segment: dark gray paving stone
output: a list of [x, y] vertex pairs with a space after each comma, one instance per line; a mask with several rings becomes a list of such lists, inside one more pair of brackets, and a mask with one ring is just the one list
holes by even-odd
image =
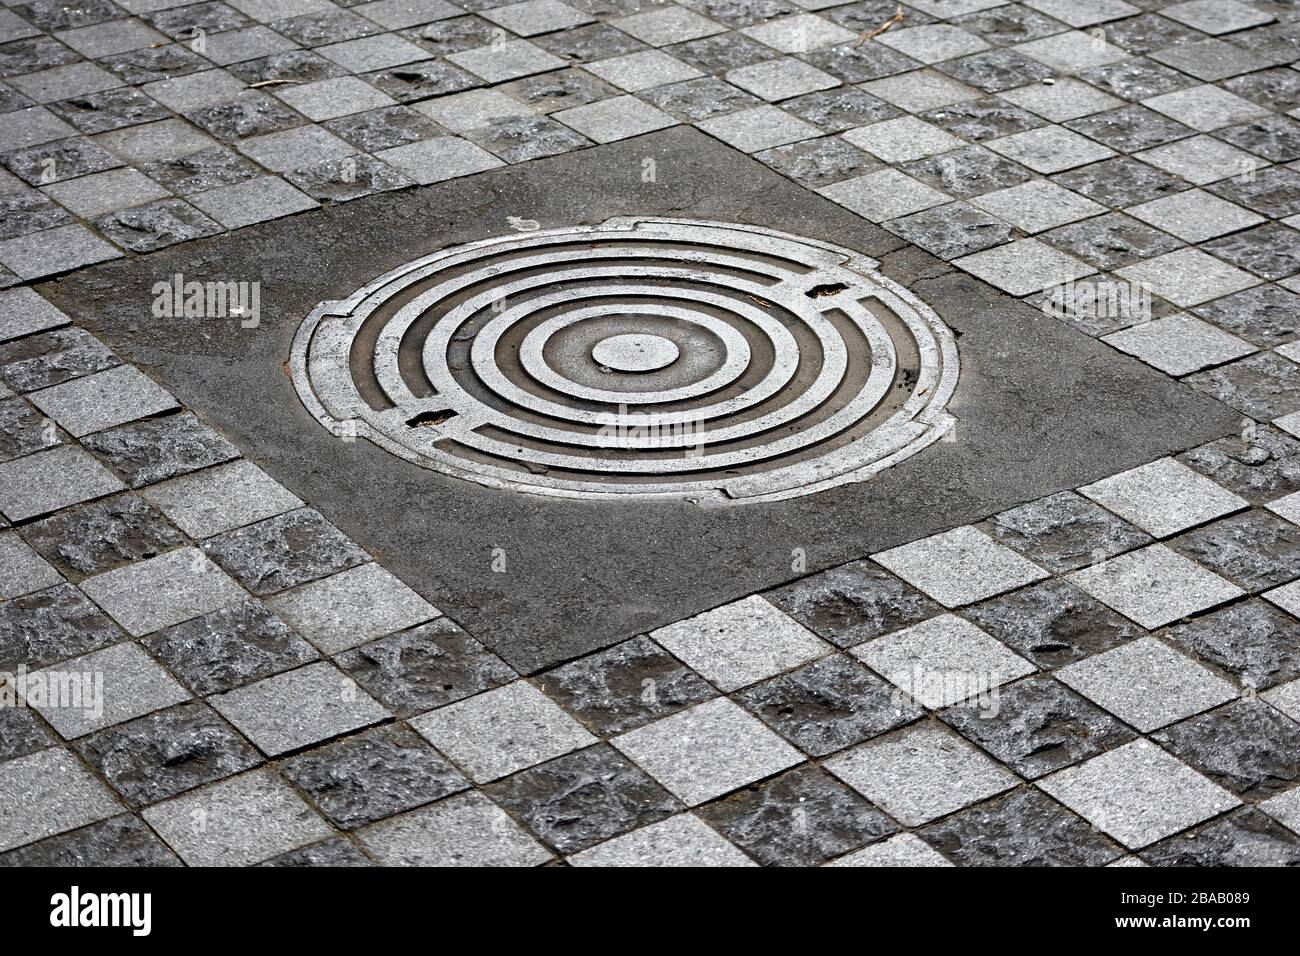
[[393, 106], [340, 117], [322, 124], [328, 130], [363, 151], [373, 152], [430, 138], [439, 134], [441, 128], [431, 120], [407, 106]]
[[75, 3], [47, 2], [36, 1], [12, 6], [24, 19], [48, 32], [97, 24], [121, 16], [121, 10], [108, 0], [79, 0]]
[[1137, 57], [1095, 67], [1082, 71], [1078, 76], [1089, 83], [1113, 95], [1132, 101], [1138, 101], [1197, 85], [1196, 81], [1173, 68], [1142, 57]]
[[1181, 867], [1274, 866], [1300, 867], [1300, 838], [1261, 811], [1253, 808], [1242, 808], [1225, 816], [1156, 844], [1140, 853], [1141, 858], [1152, 865]]
[[223, 2], [207, 2], [142, 13], [141, 17], [161, 32], [174, 39], [188, 39], [197, 36], [200, 30], [208, 35], [249, 26], [253, 21]]
[[1271, 501], [1300, 489], [1300, 442], [1276, 429], [1247, 420], [1241, 434], [1225, 438], [1199, 447], [1179, 456], [1179, 460], [1201, 472], [1235, 493], [1254, 503]]
[[921, 118], [971, 142], [981, 142], [1006, 136], [1047, 125], [1046, 120], [996, 97], [988, 97], [935, 108], [919, 114]]
[[1110, 750], [1134, 738], [1134, 733], [1109, 714], [1051, 677], [1044, 675], [1025, 679], [999, 689], [993, 714], [978, 707], [957, 705], [945, 709], [939, 716], [961, 734], [1028, 779], [1034, 779]]
[[1151, 543], [1150, 536], [1097, 505], [1071, 492], [1064, 492], [1000, 513], [980, 526], [999, 542], [1028, 557], [1048, 570], [1059, 574], [1075, 570]]
[[24, 707], [0, 707], [0, 762], [9, 760], [42, 750], [59, 742], [46, 726], [36, 715], [34, 711]]
[[337, 837], [314, 845], [287, 852], [257, 864], [261, 867], [366, 867], [375, 865], [357, 847], [344, 837]]
[[921, 837], [939, 851], [962, 866], [1099, 866], [1123, 854], [1123, 850], [1094, 829], [1083, 819], [1033, 788], [1021, 788], [1007, 795], [967, 809], [921, 830]]
[[881, 168], [882, 164], [873, 157], [839, 137], [824, 137], [778, 147], [754, 154], [755, 158], [786, 176], [810, 188], [815, 188]]
[[11, 76], [29, 73], [72, 63], [81, 60], [80, 56], [52, 37], [41, 36], [0, 44], [0, 76]]
[[[1244, 124], [1216, 131], [1214, 136], [1273, 162], [1289, 162], [1300, 157], [1300, 123], [1285, 117], [1273, 115]], [[1265, 104], [1277, 109], [1277, 104]]]
[[99, 65], [114, 74], [125, 83], [134, 86], [140, 86], [150, 82], [165, 80], [194, 73], [211, 67], [210, 63], [194, 52], [185, 44], [176, 43], [160, 47], [149, 47], [105, 57], [97, 61]]
[[[1037, 11], [1016, 4], [1009, 4], [948, 18], [946, 22], [970, 32], [986, 42], [996, 46], [1013, 45], [1062, 32], [1066, 28], [1060, 22]], [[909, 25], [913, 23], [910, 13], [907, 18]]]
[[0, 113], [7, 113], [33, 105], [32, 100], [15, 90], [5, 87], [0, 89]]
[[962, 615], [1006, 644], [1019, 654], [1043, 668], [1055, 668], [1112, 648], [1143, 633], [1142, 629], [1063, 580], [1048, 580], [981, 603], [962, 611]]
[[1277, 586], [1300, 576], [1300, 527], [1259, 509], [1222, 519], [1174, 538], [1170, 543], [1171, 547], [1243, 588], [1255, 592]]
[[577, 63], [585, 63], [646, 49], [646, 45], [627, 34], [607, 24], [598, 23], [533, 38], [533, 43], [561, 59]]
[[70, 98], [50, 105], [49, 109], [58, 116], [67, 121], [83, 134], [90, 135], [167, 118], [172, 113], [139, 90], [127, 88], [117, 88]]
[[903, 113], [898, 108], [859, 89], [848, 87], [809, 93], [781, 103], [781, 108], [830, 133], [870, 124], [899, 116]]
[[633, 729], [717, 696], [715, 688], [648, 638], [637, 637], [547, 672], [541, 677], [541, 685], [546, 694], [595, 732], [608, 737]]
[[483, 81], [445, 60], [433, 59], [408, 64], [365, 74], [365, 79], [401, 103], [458, 92], [483, 85]]
[[[1300, 25], [1294, 22], [1293, 11], [1285, 10], [1274, 10], [1292, 21], [1257, 28], [1235, 34], [1229, 38], [1232, 43], [1240, 44], [1251, 52], [1270, 61], [1274, 65], [1282, 65], [1290, 63], [1300, 57]], [[1288, 0], [1278, 0], [1278, 4], [1269, 4], [1275, 7], [1285, 4]]]
[[126, 636], [104, 613], [73, 585], [63, 584], [14, 599], [0, 605], [0, 670], [15, 673], [20, 664], [32, 670], [94, 651], [125, 640]]
[[72, 222], [72, 215], [43, 194], [34, 190], [27, 190], [0, 197], [0, 239], [9, 239]]
[[439, 21], [413, 28], [398, 31], [399, 34], [435, 54], [445, 55], [483, 46], [491, 42], [497, 27], [477, 16], [462, 16]]
[[230, 142], [300, 126], [305, 122], [304, 118], [277, 100], [259, 91], [246, 91], [237, 99], [195, 110], [185, 115], [190, 121], [219, 139]]
[[517, 676], [514, 671], [450, 620], [440, 618], [419, 627], [388, 636], [339, 655], [336, 660], [365, 690], [400, 717], [410, 717], [509, 682]]
[[1116, 212], [1056, 228], [1043, 234], [1039, 238], [1066, 251], [1103, 270], [1113, 270], [1164, 254], [1182, 247], [1184, 243], [1129, 216]]
[[154, 161], [139, 167], [146, 175], [177, 193], [190, 194], [249, 180], [259, 175], [258, 170], [251, 163], [224, 147], [212, 147], [177, 158]]
[[1300, 231], [1272, 221], [1201, 245], [1201, 249], [1240, 268], [1247, 270], [1263, 278], [1273, 280], [1281, 279], [1300, 271]]
[[1249, 178], [1237, 176], [1208, 186], [1207, 191], [1271, 218], [1282, 219], [1300, 212], [1300, 172], [1279, 166], [1262, 169]]
[[[1255, 72], [1227, 80], [1220, 85], [1236, 95], [1273, 110], [1288, 111], [1300, 107], [1300, 72], [1287, 68], [1275, 68]], [[1217, 131], [1215, 135], [1222, 136], [1225, 131]]]
[[1269, 65], [1269, 61], [1254, 54], [1240, 45], [1236, 45], [1217, 38], [1208, 38], [1183, 44], [1153, 53], [1152, 58], [1176, 68], [1205, 82], [1214, 82], [1260, 69]]
[[174, 674], [200, 695], [226, 692], [317, 659], [317, 651], [259, 602], [251, 600], [231, 607], [220, 609], [166, 629], [143, 640], [142, 644]]
[[1151, 148], [1194, 135], [1195, 131], [1188, 127], [1138, 104], [1126, 106], [1073, 120], [1063, 124], [1066, 128], [1091, 138], [1119, 152], [1131, 153]]
[[263, 759], [249, 743], [205, 704], [187, 702], [96, 733], [78, 742], [76, 750], [133, 807], [139, 808], [259, 765]]
[[239, 451], [188, 412], [135, 423], [87, 436], [81, 440], [104, 463], [123, 477], [133, 489], [238, 458]]
[[862, 560], [819, 573], [766, 593], [768, 600], [816, 633], [843, 648], [851, 647], [869, 639], [913, 625], [941, 613], [943, 609], [924, 595], [870, 561]]
[[1234, 677], [1244, 686], [1264, 690], [1300, 676], [1300, 623], [1275, 607], [1259, 599], [1252, 599], [1171, 628], [1166, 632], [1165, 637], [1190, 653], [1213, 664]]
[[1263, 800], [1286, 788], [1300, 776], [1300, 724], [1260, 700], [1238, 700], [1155, 733], [1153, 739], [1220, 785], [1250, 801]]
[[968, 198], [1027, 182], [1033, 178], [1033, 174], [1022, 166], [981, 146], [969, 146], [905, 164], [901, 167], [904, 172], [927, 184], [957, 197]]
[[823, 756], [884, 733], [920, 717], [925, 712], [891, 684], [877, 677], [856, 661], [842, 655], [833, 655], [751, 687], [736, 695], [737, 700], [811, 756]]
[[1128, 157], [1116, 157], [1104, 161], [1053, 175], [1051, 181], [1103, 204], [1115, 207], [1124, 207], [1174, 194], [1189, 188], [1189, 184], [1181, 178]]
[[563, 854], [576, 852], [615, 836], [670, 817], [682, 809], [681, 803], [628, 759], [606, 744], [599, 744], [524, 770], [485, 788], [491, 799], [524, 823], [545, 842]]
[[110, 570], [131, 562], [150, 558], [184, 544], [186, 539], [143, 499], [130, 493], [67, 509], [23, 528], [22, 536], [30, 545], [65, 576], [73, 580]]
[[272, 81], [292, 81], [304, 84], [324, 79], [335, 78], [347, 75], [347, 71], [337, 64], [315, 53], [305, 50], [292, 50], [245, 62], [234, 64], [227, 68], [232, 75], [250, 85]]
[[1266, 284], [1244, 290], [1191, 309], [1194, 314], [1254, 344], [1264, 347], [1274, 347], [1300, 338], [1300, 295], [1276, 284]]
[[[621, 91], [609, 84], [577, 68], [559, 70], [548, 73], [525, 77], [497, 87], [502, 91], [545, 114], [594, 102], [619, 95]], [[672, 87], [662, 87], [641, 94], [644, 98]], [[727, 89], [734, 89], [720, 81], [709, 78], [701, 78]]]
[[273, 594], [363, 563], [370, 557], [312, 508], [302, 508], [218, 535], [203, 542], [202, 549], [225, 570], [257, 596]]
[[411, 179], [372, 156], [358, 155], [327, 160], [285, 174], [285, 178], [307, 194], [320, 201], [344, 202], [380, 192], [403, 188], [414, 185]]
[[945, 62], [936, 67], [941, 71], [963, 82], [989, 93], [996, 93], [1039, 82], [1056, 74], [1052, 68], [1013, 49], [993, 49]]
[[351, 829], [392, 816], [468, 788], [470, 782], [406, 725], [395, 725], [383, 727], [301, 754], [279, 764], [281, 770], [332, 822], [344, 829]]
[[760, 862], [772, 866], [814, 866], [861, 846], [890, 836], [898, 831], [898, 825], [850, 788], [815, 766], [803, 765], [772, 779], [745, 788], [721, 800], [697, 809], [697, 814]]
[[734, 68], [774, 58], [778, 54], [773, 49], [740, 33], [728, 32], [672, 45], [664, 48], [665, 52], [710, 74], [722, 74]]
[[915, 245], [947, 261], [1011, 241], [1024, 235], [1018, 230], [989, 213], [975, 208], [963, 202], [954, 202], [915, 213], [884, 223], [886, 228]]
[[1190, 27], [1154, 13], [1144, 13], [1133, 17], [1105, 24], [1106, 40], [1132, 53], [1145, 54], [1177, 44], [1196, 41], [1204, 38], [1204, 34]]
[[0, 462], [7, 461], [63, 443], [58, 430], [47, 426], [47, 419], [18, 397], [0, 402]]
[[820, 69], [850, 84], [862, 83], [906, 72], [921, 66], [918, 62], [891, 48], [879, 43], [859, 44], [855, 41], [840, 45], [806, 52], [801, 57]]
[[78, 328], [65, 328], [16, 340], [0, 346], [0, 379], [15, 392], [24, 392], [47, 387], [81, 376], [108, 369], [121, 364], [109, 349], [92, 336]]
[[698, 78], [645, 91], [638, 96], [660, 109], [683, 121], [693, 122], [759, 105], [761, 101], [749, 94], [718, 79], [707, 77]]
[[538, 116], [506, 119], [467, 133], [466, 138], [508, 163], [517, 163], [570, 151], [592, 145], [585, 137], [552, 119]]
[[148, 204], [114, 212], [93, 221], [96, 228], [116, 245], [137, 253], [151, 252], [175, 244], [224, 232], [222, 227], [208, 218], [191, 205], [179, 199], [167, 199]]
[[8, 153], [2, 158], [5, 167], [31, 185], [43, 185], [122, 166], [121, 160], [85, 137], [70, 137], [58, 141]]
[[36, 842], [0, 855], [0, 867], [180, 867], [182, 862], [138, 817], [124, 814], [98, 823]]
[[303, 47], [310, 47], [362, 37], [383, 32], [377, 24], [349, 11], [336, 9], [332, 9], [319, 12], [309, 13], [274, 21], [270, 25], [272, 29]]
[[1194, 374], [1183, 380], [1196, 388], [1206, 392], [1235, 409], [1260, 420], [1269, 420], [1300, 410], [1300, 366], [1273, 353], [1258, 353], [1221, 367]]
[[799, 8], [784, 0], [683, 0], [681, 5], [735, 29], [741, 28], [795, 12], [800, 12]]

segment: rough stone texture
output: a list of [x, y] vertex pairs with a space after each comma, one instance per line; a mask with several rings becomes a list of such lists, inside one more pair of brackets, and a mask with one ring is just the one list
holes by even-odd
[[1300, 442], [1272, 427], [1261, 426], [1247, 420], [1240, 436], [1227, 437], [1192, 450], [1180, 456], [1179, 460], [1254, 503], [1271, 501], [1288, 493], [1300, 490]]
[[375, 865], [356, 846], [345, 838], [340, 837], [275, 856], [256, 865], [264, 867], [366, 867]]
[[15, 398], [0, 402], [0, 461], [7, 461], [63, 443], [57, 429], [47, 427], [45, 418], [20, 399]]
[[257, 765], [262, 760], [252, 746], [207, 707], [197, 703], [185, 703], [93, 734], [78, 743], [78, 751], [133, 807], [145, 806]]
[[1104, 864], [1123, 854], [1123, 849], [1099, 833], [1084, 820], [1033, 788], [1020, 788], [1011, 793], [960, 812], [921, 831], [922, 837], [944, 855], [963, 866], [1095, 866]]
[[1188, 867], [1263, 866], [1300, 866], [1300, 838], [1257, 809], [1243, 809], [1157, 844], [1142, 852], [1141, 857], [1152, 865]]
[[134, 816], [123, 815], [0, 854], [0, 867], [177, 867], [183, 865], [173, 852], [142, 822]]
[[15, 672], [21, 663], [32, 669], [84, 654], [124, 640], [126, 636], [115, 624], [73, 585], [67, 584], [53, 587], [0, 604], [0, 670]]
[[156, 510], [138, 496], [128, 494], [68, 509], [24, 528], [22, 534], [27, 542], [66, 576], [73, 580], [107, 571], [125, 564], [150, 558], [185, 543], [184, 537], [166, 522]]
[[1300, 575], [1300, 527], [1258, 510], [1221, 520], [1179, 536], [1170, 543], [1173, 548], [1245, 589], [1256, 592], [1285, 583]]
[[86, 437], [83, 441], [102, 461], [119, 474], [134, 488], [139, 487], [234, 459], [237, 455], [236, 449], [201, 423], [191, 414], [185, 413], [128, 425]]
[[66, 328], [27, 337], [0, 346], [0, 379], [13, 390], [20, 393], [59, 384], [73, 378], [105, 370], [121, 363], [104, 345], [79, 328]]
[[1025, 555], [1049, 570], [1058, 573], [1074, 570], [1150, 543], [1150, 536], [1094, 504], [1071, 492], [1065, 492], [1004, 512], [994, 517], [982, 526], [997, 541]]
[[1300, 775], [1300, 724], [1261, 701], [1241, 700], [1152, 734], [1153, 739], [1222, 786], [1252, 801], [1262, 800], [1291, 785]]
[[204, 551], [256, 595], [262, 596], [276, 593], [363, 563], [369, 557], [313, 509], [303, 508], [213, 537], [203, 543]]
[[1264, 690], [1300, 676], [1300, 623], [1270, 605], [1258, 600], [1251, 600], [1231, 606], [1169, 629], [1164, 635], [1183, 649], [1229, 673], [1246, 687]]
[[516, 774], [486, 788], [492, 799], [527, 825], [543, 841], [563, 854], [573, 853], [617, 835], [668, 818], [682, 809], [680, 802], [614, 749], [602, 743], [555, 759]]
[[761, 863], [774, 866], [815, 865], [867, 843], [886, 838], [898, 831], [898, 826], [859, 795], [816, 766], [804, 766], [743, 789], [723, 799], [700, 808], [696, 813]]
[[27, 755], [55, 744], [58, 740], [32, 710], [24, 708], [6, 707], [0, 709], [0, 762]]
[[294, 757], [280, 764], [281, 772], [307, 795], [326, 817], [343, 829], [352, 829], [417, 807], [468, 788], [469, 782], [410, 729], [401, 724], [366, 732]]

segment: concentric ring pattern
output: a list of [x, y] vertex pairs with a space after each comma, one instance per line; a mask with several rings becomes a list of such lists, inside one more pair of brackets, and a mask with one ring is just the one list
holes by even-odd
[[673, 496], [720, 504], [781, 499], [863, 479], [938, 439], [953, 423], [945, 408], [957, 380], [958, 362], [952, 335], [930, 309], [905, 290], [872, 271], [875, 262], [832, 245], [743, 225], [650, 218], [622, 218], [594, 226], [514, 234], [447, 249], [393, 270], [342, 301], [322, 302], [298, 329], [291, 362], [296, 387], [307, 408], [337, 435], [362, 437], [417, 463], [486, 485], [561, 496]]

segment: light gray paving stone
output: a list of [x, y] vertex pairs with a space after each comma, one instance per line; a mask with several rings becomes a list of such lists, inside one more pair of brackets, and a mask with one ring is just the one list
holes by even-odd
[[1152, 630], [1187, 616], [1244, 595], [1244, 591], [1212, 572], [1160, 544], [1155, 544], [1068, 575], [1069, 581], [1143, 627]]
[[801, 754], [764, 725], [727, 698], [719, 698], [698, 705], [616, 737], [610, 742], [686, 804], [694, 806], [795, 765], [803, 759]]
[[499, 44], [494, 44], [448, 55], [449, 61], [490, 83], [499, 83], [529, 75], [562, 68], [567, 65], [565, 61], [526, 40], [514, 40]]
[[388, 33], [361, 37], [317, 47], [316, 52], [353, 73], [381, 70], [427, 58], [427, 50], [395, 34]]
[[237, 146], [240, 152], [273, 172], [284, 172], [302, 167], [307, 156], [316, 161], [355, 155], [356, 149], [349, 144], [318, 126], [305, 126], [252, 137], [241, 142]]
[[1048, 181], [1039, 179], [971, 198], [970, 204], [990, 213], [1030, 234], [1039, 232], [1106, 212], [1105, 207], [1073, 192]]
[[141, 494], [160, 510], [175, 525], [193, 538], [202, 539], [302, 507], [301, 501], [252, 462], [240, 460], [143, 488]]
[[16, 533], [0, 534], [0, 600], [6, 600], [62, 583], [63, 579], [59, 572], [28, 546]]
[[917, 826], [999, 793], [1017, 784], [1020, 779], [955, 735], [931, 722], [908, 726], [824, 761], [825, 768], [906, 826]]
[[1166, 537], [1249, 506], [1247, 501], [1172, 458], [1164, 458], [1079, 488], [1081, 493], [1156, 537]]
[[34, 280], [120, 257], [122, 253], [80, 224], [71, 224], [18, 237], [0, 242], [0, 264], [22, 279]]
[[1274, 420], [1274, 424], [1285, 431], [1300, 438], [1300, 410], [1280, 417]]
[[503, 119], [532, 116], [536, 113], [528, 106], [497, 90], [475, 89], [453, 94], [414, 104], [413, 108], [447, 129], [456, 132], [464, 132], [488, 126]]
[[11, 521], [21, 521], [122, 490], [126, 486], [94, 458], [79, 447], [62, 446], [0, 464], [0, 512]]
[[1300, 835], [1300, 787], [1295, 787], [1265, 801], [1259, 805], [1259, 809], [1268, 814], [1294, 832]]
[[1296, 492], [1268, 503], [1266, 507], [1278, 515], [1294, 524], [1300, 525], [1300, 492]]
[[359, 830], [357, 837], [378, 861], [387, 866], [536, 866], [551, 859], [551, 854], [523, 830], [502, 810], [478, 792], [450, 797], [426, 807], [403, 814]]
[[822, 187], [817, 191], [825, 197], [873, 222], [882, 222], [922, 211], [952, 201], [950, 196], [894, 169], [885, 169]]
[[1038, 782], [1039, 787], [1130, 849], [1141, 848], [1240, 804], [1240, 800], [1147, 740], [1139, 739], [1074, 767], [1066, 768]]
[[24, 287], [0, 292], [0, 342], [30, 334], [49, 330], [69, 324], [70, 320], [64, 313], [30, 288]]
[[142, 811], [147, 823], [191, 866], [241, 866], [255, 863], [329, 836], [336, 832], [286, 783], [266, 768], [239, 775], [153, 806]]
[[594, 17], [559, 0], [524, 0], [523, 2], [509, 4], [481, 11], [484, 18], [520, 36], [528, 37], [539, 34], [568, 29], [592, 22]]
[[122, 365], [115, 368], [78, 378], [32, 393], [29, 397], [33, 404], [72, 435], [78, 437], [177, 408], [176, 400], [168, 392], [133, 366]]
[[654, 640], [724, 691], [731, 691], [785, 671], [832, 652], [833, 648], [762, 597], [754, 595], [651, 632]]
[[1273, 16], [1238, 0], [1189, 0], [1189, 2], [1179, 3], [1161, 9], [1162, 15], [1211, 35], [1219, 35], [1273, 22]]
[[218, 146], [216, 140], [178, 117], [104, 132], [93, 137], [96, 143], [108, 149], [129, 163], [141, 164], [156, 160], [173, 159], [191, 154], [197, 151]]
[[53, 184], [42, 190], [81, 218], [92, 219], [114, 210], [139, 205], [172, 195], [168, 190], [135, 169], [126, 167], [97, 173]]
[[[1295, 720], [1300, 720], [1300, 678], [1271, 689], [1265, 693], [1261, 695], [1262, 699], [1278, 710]], [[1300, 588], [1290, 586], [1295, 592], [1300, 593]]]
[[1192, 189], [1126, 208], [1128, 214], [1191, 243], [1201, 242], [1263, 222], [1265, 218], [1235, 204], [1197, 189]]
[[819, 136], [820, 132], [816, 127], [771, 105], [764, 105], [702, 120], [695, 124], [701, 130], [746, 153], [752, 153]]
[[769, 102], [778, 101], [813, 92], [830, 89], [841, 85], [841, 80], [794, 57], [785, 57], [736, 68], [728, 72], [724, 77], [728, 82]]
[[594, 743], [596, 739], [528, 681], [517, 681], [443, 707], [411, 720], [411, 725], [435, 747], [479, 783], [490, 781]]
[[224, 70], [208, 70], [145, 84], [142, 89], [147, 95], [176, 112], [186, 112], [234, 100], [244, 91], [246, 85]]
[[918, 113], [956, 103], [981, 98], [981, 92], [951, 77], [932, 69], [924, 69], [865, 82], [859, 88], [872, 95], [912, 113]]
[[999, 93], [1000, 98], [1037, 114], [1054, 123], [1059, 123], [1122, 106], [1124, 101], [1072, 77], [1062, 77], [1051, 84], [1037, 83]]
[[209, 703], [266, 754], [276, 756], [389, 719], [391, 715], [348, 677], [332, 665], [322, 661], [276, 675], [238, 689], [207, 698]]
[[1060, 172], [1115, 156], [1114, 151], [1072, 131], [1059, 126], [1049, 125], [988, 141], [986, 145], [994, 151], [1039, 173], [1046, 174]]
[[1141, 731], [1148, 732], [1216, 706], [1238, 696], [1236, 688], [1201, 665], [1153, 638], [1144, 637], [1059, 669], [1055, 673], [1058, 679]]
[[684, 813], [633, 831], [576, 854], [568, 859], [572, 865], [586, 867], [732, 867], [757, 866], [750, 858], [692, 813]]
[[438, 616], [440, 612], [390, 573], [371, 562], [266, 598], [266, 603], [295, 630], [327, 654], [336, 654], [381, 636], [413, 626]]
[[918, 159], [959, 148], [966, 145], [964, 141], [937, 127], [913, 116], [905, 116], [846, 131], [842, 135], [844, 139], [889, 163], [896, 164]]
[[322, 121], [366, 110], [396, 105], [396, 101], [386, 94], [357, 77], [336, 77], [298, 86], [277, 90], [276, 95], [289, 105], [314, 121]]
[[376, 155], [382, 161], [404, 173], [417, 183], [423, 185], [484, 171], [504, 165], [499, 159], [476, 145], [456, 136], [439, 136], [379, 151]]
[[7, 150], [16, 150], [70, 136], [75, 135], [76, 130], [42, 106], [34, 106], [0, 114], [0, 142], [4, 143]]
[[1228, 265], [1197, 249], [1188, 248], [1178, 250], [1116, 270], [1120, 277], [1149, 286], [1152, 292], [1181, 307], [1191, 307], [1259, 284], [1260, 280], [1246, 272]]
[[1064, 252], [1053, 248], [1035, 239], [1021, 239], [953, 260], [954, 264], [996, 287], [1013, 295], [1021, 296], [1079, 279], [1094, 273], [1093, 267]]
[[125, 642], [28, 675], [30, 680], [44, 680], [51, 686], [66, 682], [65, 687], [80, 681], [81, 696], [48, 701], [33, 707], [60, 735], [70, 740], [189, 699], [190, 694], [135, 643]]
[[1102, 337], [1102, 341], [1170, 375], [1181, 376], [1236, 359], [1257, 351], [1255, 346], [1217, 327], [1192, 316], [1180, 313], [1175, 315], [1140, 324]]
[[209, 216], [230, 230], [319, 207], [318, 203], [283, 180], [269, 176], [211, 190], [189, 197], [191, 202]]
[[[857, 39], [857, 35], [823, 17], [810, 13], [801, 13], [782, 17], [744, 28], [741, 33], [783, 53], [803, 54]], [[811, 10], [809, 0], [805, 0], [801, 5]]]
[[1129, 55], [1125, 50], [1085, 32], [1075, 30], [1057, 34], [1016, 45], [1014, 50], [1041, 62], [1062, 73], [1071, 74], [1126, 59]]
[[[1262, 596], [1296, 617], [1300, 617], [1300, 582], [1292, 582], [1267, 592]], [[1300, 715], [1295, 719], [1300, 720]]]
[[963, 526], [873, 555], [873, 560], [949, 608], [979, 601], [1050, 576], [1046, 571], [997, 542], [982, 531], [971, 526]]
[[461, 8], [442, 0], [373, 0], [353, 7], [352, 11], [391, 30], [398, 30], [408, 27], [461, 16], [464, 12]]
[[1136, 15], [1141, 12], [1140, 8], [1123, 0], [1026, 0], [1025, 5], [1034, 8], [1074, 27], [1083, 27]]
[[891, 29], [873, 38], [878, 42], [925, 64], [930, 64], [988, 50], [990, 45], [974, 34], [950, 24], [927, 24], [918, 26]]
[[1144, 105], [1202, 133], [1259, 119], [1270, 115], [1267, 109], [1211, 84], [1204, 84], [1155, 96], [1142, 101]]
[[676, 120], [671, 116], [632, 95], [610, 98], [556, 112], [551, 116], [597, 143], [606, 143], [676, 125]]
[[935, 709], [963, 702], [976, 706], [991, 690], [1037, 670], [1034, 666], [972, 623], [950, 614], [945, 614], [858, 646], [849, 652], [924, 706]]
[[245, 599], [247, 595], [232, 578], [214, 564], [198, 548], [183, 548], [88, 578], [81, 585], [82, 590], [131, 634], [139, 637]]
[[901, 833], [830, 862], [826, 866], [863, 867], [952, 867], [952, 863], [914, 834]]
[[1195, 185], [1205, 185], [1232, 176], [1250, 172], [1258, 167], [1260, 160], [1251, 154], [1210, 136], [1197, 135], [1134, 154], [1136, 158], [1179, 176]]
[[643, 42], [656, 47], [693, 40], [726, 31], [724, 27], [699, 14], [673, 3], [659, 9], [653, 9], [608, 21], [611, 25]]
[[584, 64], [583, 69], [629, 93], [700, 77], [705, 75], [688, 64], [659, 50], [645, 50]]
[[113, 796], [69, 751], [59, 748], [50, 748], [0, 764], [0, 852], [90, 824], [122, 812], [123, 807]]
[[85, 61], [77, 63], [67, 64], [46, 70], [9, 77], [7, 82], [21, 93], [36, 103], [43, 104], [84, 96], [123, 85], [121, 80], [93, 63]]

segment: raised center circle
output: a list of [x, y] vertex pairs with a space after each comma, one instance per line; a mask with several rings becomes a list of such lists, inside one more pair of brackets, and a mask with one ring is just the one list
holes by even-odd
[[611, 336], [596, 343], [592, 350], [592, 357], [598, 364], [619, 372], [648, 372], [661, 369], [675, 362], [680, 355], [678, 346], [667, 338], [653, 334], [629, 333]]

